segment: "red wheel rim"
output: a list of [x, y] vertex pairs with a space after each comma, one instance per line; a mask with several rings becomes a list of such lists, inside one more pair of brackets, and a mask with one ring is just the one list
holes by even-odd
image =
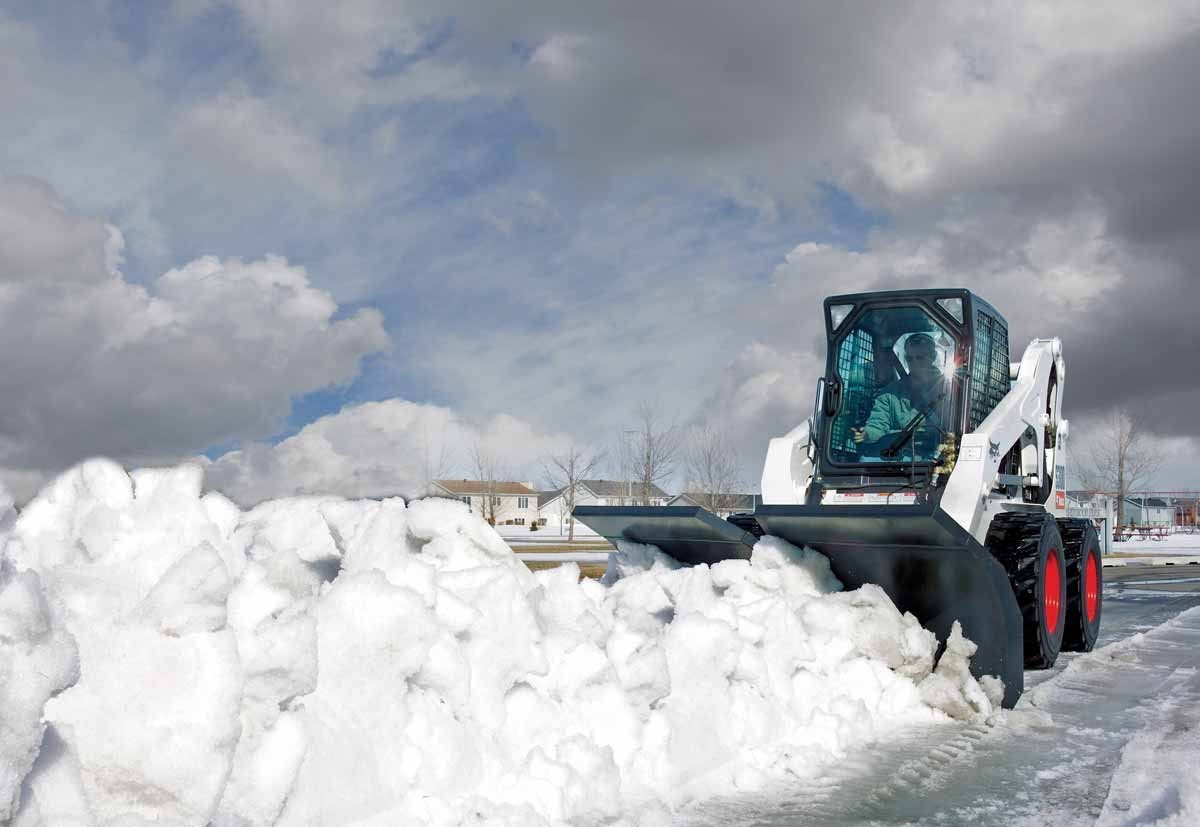
[[1050, 548], [1047, 558], [1044, 582], [1044, 608], [1046, 625], [1050, 634], [1055, 634], [1057, 627], [1060, 608], [1060, 597], [1061, 579], [1059, 565], [1059, 557], [1056, 549]]
[[1098, 570], [1096, 556], [1093, 550], [1089, 550], [1085, 575], [1085, 604], [1088, 623], [1094, 622], [1099, 599]]

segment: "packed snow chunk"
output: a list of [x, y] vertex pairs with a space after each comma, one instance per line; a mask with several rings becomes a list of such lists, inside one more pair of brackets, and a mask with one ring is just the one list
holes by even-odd
[[245, 552], [229, 530], [211, 519], [212, 504], [202, 502], [202, 469], [196, 464], [126, 473], [120, 467], [98, 459], [69, 470], [40, 493], [19, 516], [7, 549], [19, 563], [37, 572], [51, 598], [50, 605], [79, 646], [79, 677], [72, 687], [46, 704], [44, 713], [70, 760], [57, 761], [47, 776], [75, 773], [73, 784], [84, 789], [93, 819], [102, 820], [126, 817], [167, 818], [179, 824], [205, 824], [210, 820], [226, 783], [237, 734], [243, 674], [234, 634], [226, 628], [229, 591], [245, 564]]
[[234, 638], [231, 631], [170, 637], [146, 627], [110, 627], [96, 630], [98, 639], [81, 645], [81, 681], [46, 705], [46, 719], [54, 724], [80, 763], [83, 785], [98, 821], [130, 816], [195, 825], [208, 824], [224, 787], [238, 735], [237, 712], [241, 689], [241, 675]]
[[95, 823], [82, 783], [78, 764], [53, 726], [47, 726], [42, 740], [41, 749], [22, 789], [20, 807], [11, 827], [56, 827], [60, 825], [85, 827]]
[[342, 552], [322, 512], [322, 505], [339, 502], [335, 497], [297, 497], [261, 503], [245, 514], [242, 521], [243, 530], [253, 531], [254, 544], [250, 552], [252, 559], [260, 559], [281, 551], [290, 551], [307, 563], [320, 564], [340, 560]]
[[799, 548], [777, 537], [767, 536], [760, 539], [753, 548], [751, 560], [755, 568], [763, 572], [778, 572], [783, 581], [782, 585], [792, 594], [816, 596], [842, 590], [842, 584], [832, 572], [828, 558], [809, 548]]
[[999, 709], [1003, 695], [1003, 683], [995, 679], [977, 682], [970, 673], [969, 659], [977, 650], [976, 644], [963, 637], [960, 623], [955, 620], [935, 672], [920, 682], [919, 687], [922, 699], [928, 704], [955, 718], [985, 717]]
[[146, 619], [163, 633], [176, 636], [196, 631], [217, 631], [225, 627], [226, 619], [226, 604], [232, 583], [224, 563], [211, 544], [204, 542], [179, 559], [160, 579], [143, 601], [141, 611]]
[[10, 556], [22, 567], [44, 570], [64, 564], [89, 562], [110, 549], [118, 526], [120, 512], [127, 510], [133, 501], [133, 486], [129, 475], [118, 464], [98, 459], [88, 461], [63, 473], [38, 494], [21, 512], [15, 527], [15, 542], [9, 545]]
[[294, 713], [286, 711], [293, 699], [310, 693], [316, 688], [317, 662], [317, 622], [314, 614], [319, 582], [305, 570], [305, 564], [292, 553], [276, 557], [287, 564], [271, 566], [250, 562], [228, 596], [228, 625], [235, 631], [244, 679], [239, 719], [241, 730], [229, 779], [213, 822], [218, 825], [272, 824], [282, 808], [307, 747], [303, 726]]
[[43, 707], [49, 698], [75, 681], [78, 674], [77, 652], [73, 639], [53, 617], [43, 595], [40, 578], [33, 572], [18, 573], [0, 549], [0, 823], [7, 823], [16, 813], [22, 781], [33, 766], [46, 729], [42, 721]]
[[263, 718], [250, 716], [245, 722], [229, 781], [212, 822], [216, 827], [245, 827], [249, 825], [270, 825], [275, 823], [293, 785], [307, 748], [307, 738], [298, 714], [286, 712], [277, 716], [269, 726], [263, 725]]
[[[295, 705], [306, 732], [308, 747], [295, 786], [282, 813], [282, 823], [332, 823], [341, 820], [348, 808], [376, 801], [399, 801], [424, 775], [469, 790], [478, 782], [471, 770], [472, 739], [447, 703], [440, 702], [431, 707], [413, 702], [410, 682], [422, 668], [435, 644], [447, 634], [418, 593], [389, 583], [380, 571], [344, 573], [325, 591], [318, 606], [318, 656], [320, 667], [315, 691], [297, 700]], [[428, 743], [410, 738], [410, 726], [436, 739]], [[457, 773], [430, 767], [430, 763], [458, 766]]]
[[343, 570], [350, 572], [373, 570], [382, 572], [391, 583], [404, 586], [420, 593], [428, 606], [432, 606], [436, 601], [435, 567], [421, 559], [415, 551], [419, 544], [407, 535], [408, 515], [403, 499], [391, 498], [378, 503], [347, 503], [324, 506], [322, 510], [340, 542], [344, 553]]
[[656, 569], [677, 569], [681, 567], [680, 563], [653, 546], [625, 540], [617, 540], [617, 551], [609, 554], [605, 573], [601, 581], [605, 585], [610, 585], [627, 576]]
[[65, 604], [70, 629], [74, 631], [72, 618], [121, 617], [135, 611], [167, 572], [196, 547], [207, 542], [219, 555], [231, 577], [237, 577], [246, 558], [236, 539], [224, 536], [220, 527], [212, 521], [198, 493], [203, 469], [193, 463], [172, 469], [135, 472], [138, 482], [116, 465], [105, 460], [91, 460], [62, 474], [21, 511], [7, 550], [18, 566], [41, 572], [45, 583]]
[[[411, 502], [408, 508], [408, 531], [423, 553], [434, 554], [451, 566], [460, 567], [472, 561], [477, 565], [487, 562], [524, 568], [516, 559], [509, 547], [495, 530], [477, 515], [472, 514], [468, 506], [461, 501], [433, 497]], [[462, 553], [463, 557], [457, 557], [455, 552]]]

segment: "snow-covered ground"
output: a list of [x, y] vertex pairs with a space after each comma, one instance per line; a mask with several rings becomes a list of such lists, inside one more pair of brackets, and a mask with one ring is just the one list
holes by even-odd
[[1168, 535], [1160, 540], [1153, 540], [1148, 538], [1128, 539], [1112, 545], [1113, 554], [1105, 556], [1104, 565], [1125, 565], [1200, 562], [1200, 533], [1192, 533], [1179, 531]]
[[519, 560], [526, 561], [565, 562], [586, 563], [599, 563], [608, 561], [609, 552], [599, 551], [574, 551], [564, 552], [528, 551], [523, 548], [515, 553]]
[[1026, 673], [1027, 690], [1016, 708], [984, 723], [964, 722], [933, 730], [914, 727], [888, 743], [849, 750], [843, 761], [816, 780], [783, 783], [759, 793], [697, 802], [675, 817], [679, 823], [694, 825], [963, 825], [1053, 825], [1064, 827], [1139, 825], [1185, 827], [1200, 824], [1200, 593], [1106, 588], [1100, 648], [1087, 654], [1063, 653], [1053, 670]]
[[783, 778], [823, 778], [854, 752], [919, 731], [955, 731], [996, 720], [997, 683], [975, 681], [967, 672], [971, 643], [954, 637], [935, 670], [933, 637], [873, 586], [844, 593], [822, 557], [769, 537], [758, 543], [752, 560], [681, 569], [649, 547], [623, 546], [603, 582], [579, 581], [574, 565], [531, 574], [495, 532], [454, 500], [360, 501], [310, 497], [268, 502], [244, 513], [221, 495], [203, 492], [199, 466], [127, 472], [112, 463], [95, 460], [64, 474], [17, 515], [0, 503], [0, 822], [22, 826], [67, 824], [667, 824], [691, 801], [762, 788]]
[[[561, 544], [568, 544], [569, 532], [565, 528], [560, 531], [559, 526], [551, 524], [536, 531], [530, 531], [528, 526], [519, 526], [499, 525], [494, 527], [497, 533], [512, 545]], [[602, 543], [606, 541], [589, 528], [580, 523], [575, 528], [573, 541], [577, 543]]]

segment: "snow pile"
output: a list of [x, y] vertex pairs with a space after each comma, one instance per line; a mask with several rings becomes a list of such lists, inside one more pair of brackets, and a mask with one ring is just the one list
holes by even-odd
[[77, 679], [78, 665], [74, 643], [59, 623], [55, 622], [45, 601], [39, 577], [35, 572], [18, 572], [2, 550], [15, 516], [11, 498], [0, 488], [0, 823], [8, 823], [16, 811], [21, 781], [32, 768], [42, 742], [45, 726], [42, 721], [42, 710], [47, 699]]
[[529, 573], [492, 529], [454, 500], [358, 501], [309, 497], [269, 502], [243, 513], [222, 496], [204, 492], [198, 466], [127, 473], [106, 461], [91, 461], [63, 475], [19, 515], [7, 544], [0, 594], [0, 643], [6, 688], [0, 808], [26, 775], [16, 825], [152, 820], [174, 824], [669, 823], [671, 809], [697, 797], [755, 787], [780, 774], [816, 775], [849, 750], [911, 723], [988, 716], [998, 704], [997, 686], [981, 687], [966, 671], [972, 644], [956, 637], [934, 672], [935, 640], [875, 587], [842, 593], [824, 557], [768, 537], [759, 542], [752, 560], [682, 569], [651, 547], [624, 546], [603, 583], [579, 580], [576, 566]]

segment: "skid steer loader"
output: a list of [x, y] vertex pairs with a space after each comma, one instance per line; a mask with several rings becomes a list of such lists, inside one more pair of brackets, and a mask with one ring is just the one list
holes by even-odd
[[1065, 368], [1059, 339], [1032, 340], [1019, 362], [1010, 362], [1007, 322], [991, 305], [964, 289], [928, 289], [836, 295], [823, 302], [828, 344], [826, 374], [818, 381], [812, 418], [789, 433], [769, 442], [761, 483], [762, 503], [751, 513], [731, 515], [727, 520], [695, 507], [579, 506], [573, 515], [606, 538], [652, 544], [686, 565], [749, 557], [757, 538], [766, 533], [824, 553], [847, 590], [872, 582], [882, 587], [901, 610], [911, 612], [944, 643], [956, 619], [979, 648], [971, 666], [975, 676], [996, 675], [1005, 683], [1003, 705], [1012, 707], [1023, 692], [1023, 669], [1051, 667], [1061, 649], [1087, 651], [1094, 646], [1100, 625], [1102, 573], [1097, 533], [1090, 521], [1067, 519], [1065, 487], [1068, 423], [1060, 414]]

